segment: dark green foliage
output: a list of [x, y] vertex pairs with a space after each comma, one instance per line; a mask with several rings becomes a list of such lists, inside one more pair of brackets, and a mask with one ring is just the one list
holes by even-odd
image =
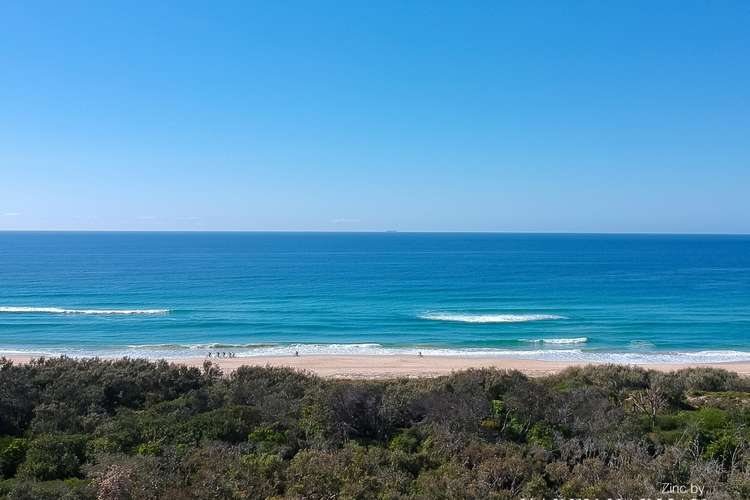
[[235, 444], [246, 441], [249, 435], [256, 425], [260, 423], [259, 412], [250, 406], [231, 405], [199, 414], [191, 418], [185, 425], [185, 430], [181, 433], [187, 433], [193, 438], [192, 443], [199, 443], [205, 440], [210, 441], [217, 440]]
[[28, 445], [26, 439], [20, 438], [8, 437], [0, 438], [0, 479], [13, 477], [16, 473], [18, 467], [23, 461], [25, 457]]
[[56, 500], [60, 499], [73, 500], [82, 500], [94, 498], [96, 493], [88, 481], [80, 479], [65, 479], [67, 480], [39, 481], [28, 481], [18, 480], [0, 481], [0, 496], [14, 500]]
[[414, 428], [410, 428], [398, 433], [392, 438], [389, 444], [389, 448], [393, 450], [399, 450], [405, 453], [415, 453], [418, 449], [420, 442], [420, 438]]
[[29, 442], [24, 461], [19, 467], [17, 473], [19, 477], [27, 479], [34, 479], [42, 481], [79, 477], [81, 465], [86, 461], [85, 445], [86, 441], [85, 436], [79, 435], [51, 434], [42, 434]]
[[573, 368], [553, 376], [534, 379], [515, 371], [471, 370], [433, 379], [374, 381], [324, 380], [287, 369], [244, 367], [226, 377], [210, 363], [200, 370], [138, 360], [99, 360], [42, 359], [20, 367], [0, 360], [0, 496], [18, 499], [85, 499], [326, 498], [498, 499], [526, 497], [660, 497], [661, 482], [704, 485], [709, 498], [746, 498], [750, 496], [750, 386], [747, 379], [717, 369], [692, 369], [666, 374], [619, 365]]

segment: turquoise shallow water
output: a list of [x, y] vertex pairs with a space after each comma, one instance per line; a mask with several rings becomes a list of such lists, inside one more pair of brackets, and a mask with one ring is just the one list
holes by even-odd
[[712, 362], [750, 359], [750, 236], [337, 233], [30, 233], [0, 232], [0, 352], [161, 357], [205, 356], [207, 350], [231, 350], [241, 356], [272, 354], [315, 353], [486, 355], [542, 359], [591, 360], [623, 362]]

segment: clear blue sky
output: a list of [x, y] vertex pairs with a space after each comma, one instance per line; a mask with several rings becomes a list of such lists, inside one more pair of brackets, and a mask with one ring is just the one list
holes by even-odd
[[0, 229], [425, 230], [630, 232], [750, 232], [750, 3], [745, 1], [375, 2], [171, 2], [62, 2], [6, 1], [0, 7]]

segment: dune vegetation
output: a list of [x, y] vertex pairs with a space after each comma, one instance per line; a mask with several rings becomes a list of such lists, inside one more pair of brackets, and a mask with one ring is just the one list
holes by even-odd
[[289, 498], [311, 499], [356, 498], [444, 498], [661, 497], [665, 487], [698, 485], [707, 499], [750, 498], [750, 380], [717, 369], [687, 369], [670, 374], [623, 366], [574, 367], [554, 376], [531, 378], [515, 371], [470, 370], [439, 378], [383, 380], [330, 380], [279, 368], [242, 367], [227, 376], [209, 362], [201, 369], [140, 360], [77, 360], [62, 358], [37, 360], [23, 366], [0, 359], [0, 494], [14, 499]]

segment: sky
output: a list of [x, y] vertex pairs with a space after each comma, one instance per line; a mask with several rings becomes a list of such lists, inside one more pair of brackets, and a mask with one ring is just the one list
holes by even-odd
[[750, 3], [743, 1], [570, 1], [188, 2], [18, 1], [0, 2], [0, 230], [238, 230], [750, 233]]

